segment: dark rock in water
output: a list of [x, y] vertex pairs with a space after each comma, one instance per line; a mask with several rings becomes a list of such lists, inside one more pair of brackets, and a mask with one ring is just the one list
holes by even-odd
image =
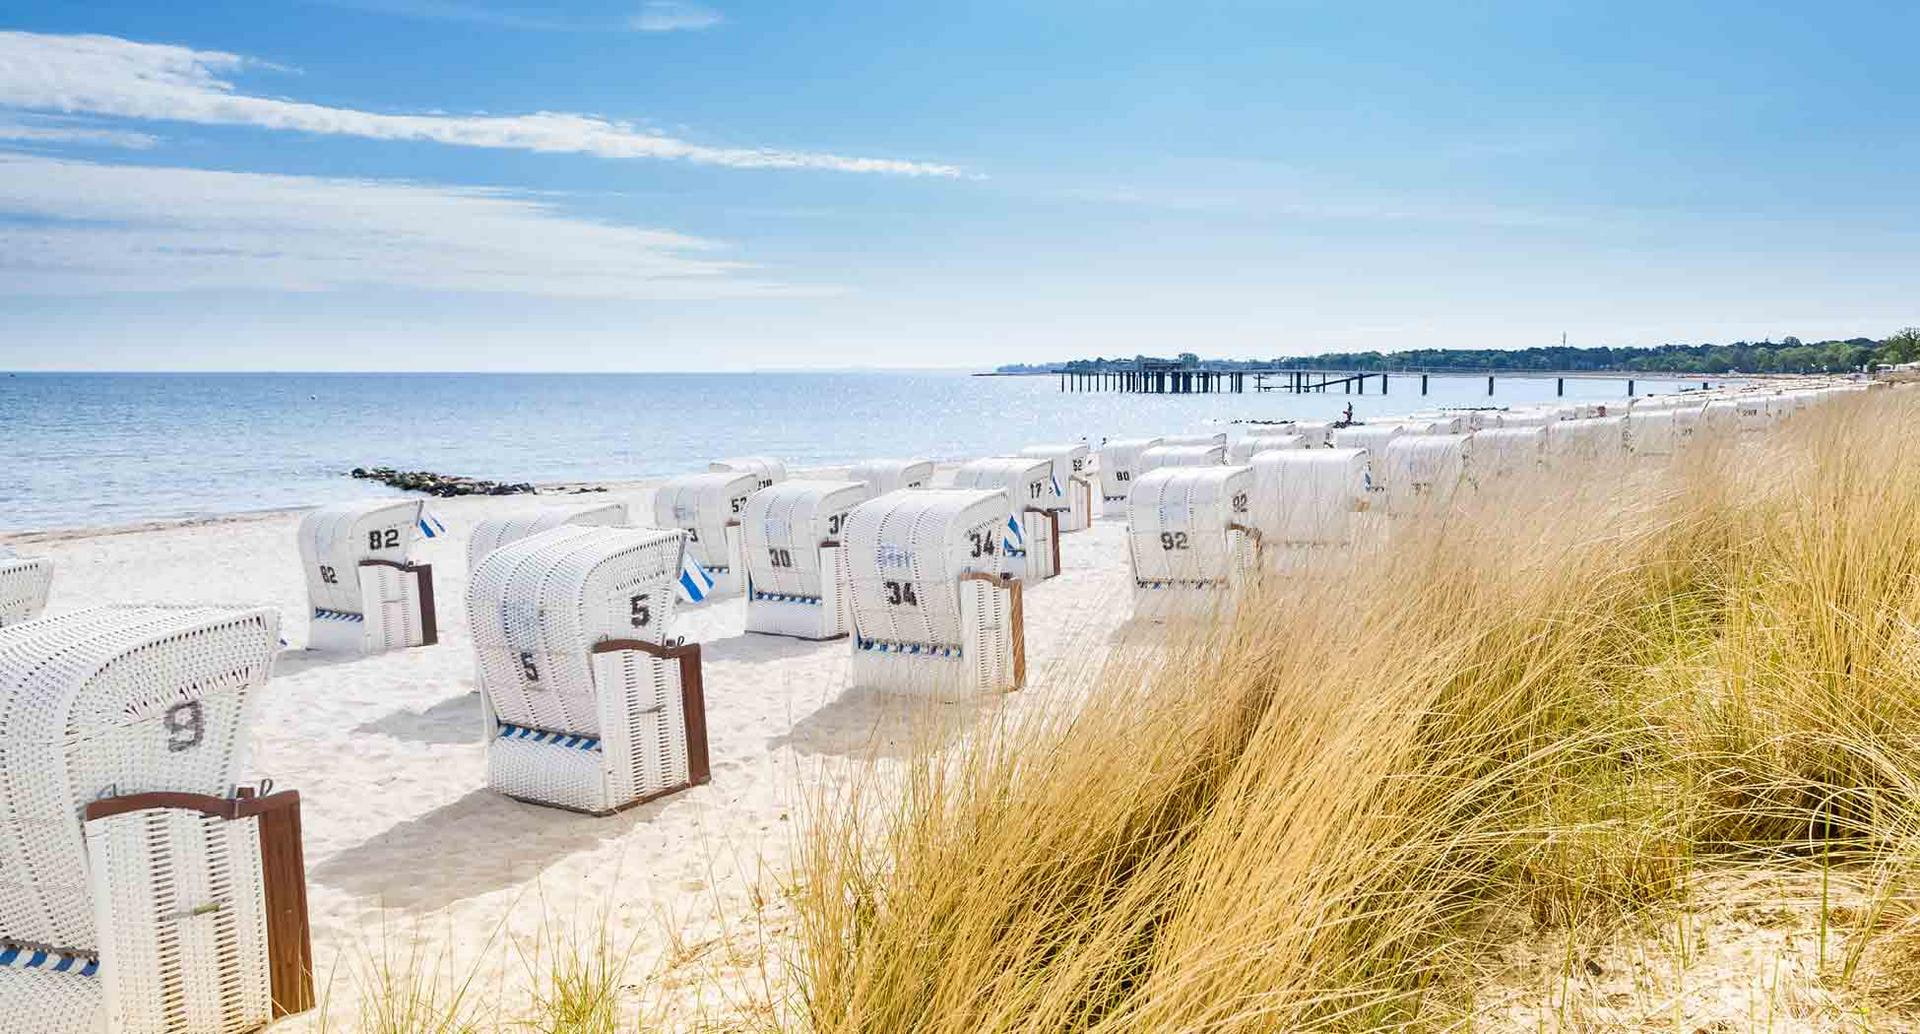
[[530, 483], [509, 483], [422, 471], [401, 471], [388, 467], [363, 468], [358, 466], [349, 472], [352, 477], [376, 481], [404, 490], [421, 492], [442, 498], [472, 495], [508, 495], [537, 493], [537, 489]]

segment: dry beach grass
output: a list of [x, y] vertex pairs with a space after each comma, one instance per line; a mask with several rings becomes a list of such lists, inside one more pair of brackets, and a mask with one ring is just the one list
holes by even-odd
[[[1219, 626], [1179, 629], [1156, 660], [1111, 663], [1084, 707], [997, 726], [974, 750], [918, 757], [901, 775], [822, 802], [793, 884], [800, 934], [790, 1012], [795, 1026], [816, 1031], [1056, 1031], [1905, 1029], [1920, 986], [1920, 927], [1913, 889], [1920, 807], [1920, 468], [1912, 464], [1920, 406], [1901, 393], [1826, 407], [1759, 441], [1708, 443], [1669, 465], [1556, 473], [1480, 495], [1441, 527], [1405, 528], [1337, 576], [1269, 583]], [[1690, 972], [1705, 993], [1659, 988], [1647, 976], [1690, 967], [1686, 933], [1715, 923], [1716, 896], [1813, 926], [1769, 1003], [1727, 985], [1754, 974]], [[1715, 942], [1741, 937], [1740, 922], [1724, 918]], [[1624, 971], [1636, 995], [1595, 978]]]

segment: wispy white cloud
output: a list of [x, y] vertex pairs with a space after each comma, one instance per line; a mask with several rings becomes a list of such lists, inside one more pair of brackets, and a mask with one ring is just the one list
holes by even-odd
[[580, 114], [545, 112], [513, 116], [379, 113], [241, 93], [226, 77], [254, 63], [236, 54], [98, 36], [69, 36], [0, 31], [0, 107], [216, 125], [237, 125], [371, 139], [428, 141], [457, 146], [596, 155], [601, 157], [670, 159], [737, 168], [777, 168], [952, 177], [961, 171], [947, 164], [760, 148], [715, 147], [693, 143], [628, 123]]
[[631, 25], [640, 31], [655, 32], [702, 30], [718, 25], [724, 20], [718, 11], [698, 4], [681, 0], [647, 0], [639, 13], [631, 19]]
[[719, 257], [716, 243], [670, 231], [617, 225], [569, 216], [551, 201], [503, 191], [390, 182], [109, 164], [0, 151], [0, 293], [159, 292], [224, 288], [302, 291], [370, 287], [571, 297], [636, 298], [705, 298], [802, 292], [752, 277], [750, 267]]
[[35, 143], [90, 145], [134, 149], [150, 149], [160, 141], [152, 134], [103, 128], [69, 119], [21, 113], [12, 119], [0, 119], [0, 141]]

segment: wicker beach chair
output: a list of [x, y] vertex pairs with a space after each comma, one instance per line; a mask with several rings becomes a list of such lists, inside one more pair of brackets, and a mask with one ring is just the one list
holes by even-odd
[[669, 639], [685, 542], [684, 532], [568, 525], [542, 532], [492, 551], [472, 575], [468, 598], [482, 694], [489, 788], [516, 799], [594, 814], [608, 814], [709, 780], [699, 646]]
[[1359, 448], [1368, 450], [1375, 458], [1382, 456], [1387, 445], [1395, 438], [1403, 434], [1412, 433], [1406, 425], [1395, 421], [1350, 426], [1334, 430], [1330, 437], [1332, 447], [1339, 449]]
[[854, 465], [849, 469], [848, 479], [866, 484], [869, 498], [875, 498], [888, 492], [904, 489], [917, 489], [931, 486], [935, 470], [934, 461], [922, 459], [872, 459]]
[[1548, 426], [1560, 420], [1557, 410], [1541, 408], [1523, 408], [1506, 410], [1497, 414], [1497, 428], [1542, 427]]
[[1612, 462], [1626, 454], [1626, 416], [1584, 418], [1558, 421], [1547, 429], [1546, 454], [1550, 462]]
[[1001, 573], [997, 554], [1009, 514], [1005, 493], [993, 490], [897, 491], [859, 505], [849, 514], [842, 535], [848, 569], [853, 630], [851, 674], [854, 686], [953, 698], [1020, 687], [1025, 675], [1021, 582]]
[[241, 786], [253, 698], [268, 679], [278, 644], [278, 614], [270, 609], [122, 606], [81, 611], [0, 630], [0, 1020], [0, 1031], [95, 1034], [239, 1034], [314, 1004], [297, 794]]
[[1324, 448], [1330, 445], [1332, 432], [1335, 428], [1332, 422], [1324, 421], [1297, 421], [1285, 426], [1305, 440], [1306, 446], [1310, 448]]
[[431, 566], [413, 563], [408, 556], [425, 518], [421, 499], [390, 499], [325, 505], [307, 513], [297, 532], [312, 611], [307, 646], [314, 650], [367, 653], [433, 644], [438, 641]]
[[757, 482], [756, 488], [765, 488], [784, 480], [788, 475], [783, 461], [771, 457], [759, 456], [729, 458], [713, 461], [709, 465], [709, 472], [741, 472], [754, 474]]
[[849, 624], [846, 596], [846, 572], [840, 538], [847, 512], [868, 498], [866, 484], [856, 481], [788, 480], [753, 494], [741, 519], [748, 575], [745, 630], [821, 641], [847, 635]]
[[1385, 482], [1387, 513], [1390, 517], [1438, 516], [1445, 513], [1467, 473], [1470, 437], [1456, 434], [1413, 434], [1399, 436], [1388, 443], [1377, 469]]
[[1127, 498], [1132, 480], [1140, 472], [1139, 457], [1146, 450], [1160, 445], [1162, 440], [1158, 438], [1111, 439], [1104, 443], [1099, 451], [1098, 466], [1103, 516], [1124, 518]]
[[1255, 455], [1250, 464], [1253, 471], [1251, 523], [1261, 534], [1262, 545], [1270, 560], [1296, 559], [1319, 551], [1349, 547], [1356, 539], [1358, 516], [1371, 508], [1374, 494], [1370, 454], [1366, 450], [1329, 448], [1270, 452]]
[[39, 616], [47, 603], [53, 572], [53, 562], [47, 558], [31, 558], [12, 556], [0, 556], [0, 627], [21, 623]]
[[1051, 491], [1052, 461], [1030, 457], [991, 457], [963, 463], [955, 472], [952, 487], [959, 489], [993, 489], [1002, 492], [1010, 510], [1000, 556], [1002, 572], [1026, 581], [1039, 581], [1059, 574], [1060, 556], [1059, 528], [1054, 512], [1044, 508]]
[[1135, 476], [1136, 481], [1148, 472], [1166, 467], [1217, 466], [1226, 463], [1226, 443], [1208, 443], [1204, 444], [1174, 445], [1163, 444], [1143, 451], [1140, 455]]
[[1243, 578], [1258, 569], [1260, 534], [1251, 523], [1252, 468], [1246, 466], [1189, 466], [1160, 468], [1140, 476], [1129, 499], [1128, 532], [1130, 566], [1134, 583], [1136, 612], [1146, 615], [1200, 612], [1231, 604]]
[[484, 519], [475, 525], [468, 544], [468, 572], [475, 570], [486, 555], [495, 549], [528, 536], [563, 525], [604, 526], [625, 526], [629, 519], [627, 505], [623, 502], [604, 502], [578, 505], [547, 506], [510, 515]]
[[1229, 464], [1245, 465], [1253, 456], [1261, 452], [1308, 448], [1307, 440], [1300, 435], [1286, 434], [1262, 434], [1245, 438], [1231, 444], [1228, 448], [1226, 459]]
[[1077, 442], [1024, 447], [1020, 452], [1021, 456], [1047, 459], [1052, 465], [1049, 494], [1041, 506], [1053, 512], [1057, 526], [1062, 533], [1082, 531], [1091, 526], [1093, 506], [1093, 488], [1090, 478], [1090, 459], [1088, 446]]
[[1160, 436], [1159, 445], [1180, 447], [1191, 446], [1218, 446], [1224, 449], [1228, 441], [1228, 436], [1226, 432], [1203, 433]]
[[759, 490], [759, 479], [753, 473], [736, 471], [689, 474], [668, 479], [656, 490], [653, 505], [653, 524], [658, 528], [684, 531], [687, 551], [712, 579], [714, 584], [706, 599], [715, 600], [739, 596], [745, 592], [746, 569], [740, 519], [752, 494]]
[[1504, 426], [1475, 432], [1472, 438], [1472, 466], [1468, 473], [1471, 480], [1477, 487], [1486, 488], [1501, 480], [1528, 474], [1539, 469], [1543, 461], [1547, 430], [1541, 426]]

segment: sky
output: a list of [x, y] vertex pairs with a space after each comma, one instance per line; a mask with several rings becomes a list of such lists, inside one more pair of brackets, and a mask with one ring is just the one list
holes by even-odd
[[540, 7], [483, 0], [262, 0], [217, 4], [0, 2], [0, 369], [357, 370], [726, 370], [834, 367], [956, 367], [1134, 353], [1254, 357], [1365, 349], [1611, 345], [1883, 335], [1920, 321], [1920, 82], [1912, 66], [1920, 5], [1885, 3], [1038, 3], [892, 4], [623, 0]]

